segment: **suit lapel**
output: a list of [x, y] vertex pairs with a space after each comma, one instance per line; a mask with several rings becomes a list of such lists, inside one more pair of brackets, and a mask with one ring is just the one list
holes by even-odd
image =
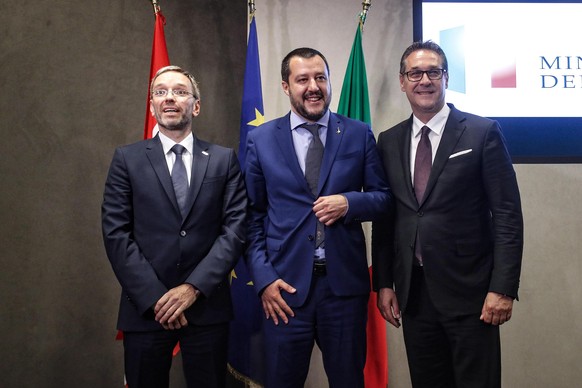
[[412, 204], [417, 202], [412, 183], [412, 176], [410, 163], [411, 159], [410, 153], [412, 130], [412, 115], [409, 120], [405, 122], [401, 128], [397, 138], [397, 149], [392, 151], [399, 152], [399, 159], [401, 164], [403, 180], [405, 184], [408, 197]]
[[174, 192], [173, 185], [161, 142], [157, 134], [155, 137], [149, 140], [146, 146], [146, 155], [150, 162], [168, 198], [179, 215], [180, 213], [179, 207]]
[[326, 142], [324, 149], [324, 153], [320, 173], [316, 197], [319, 196], [329, 176], [335, 159], [343, 138], [345, 131], [345, 126], [343, 121], [336, 115], [330, 112], [330, 116], [327, 129]]
[[288, 114], [281, 118], [277, 124], [276, 130], [274, 134], [279, 149], [285, 160], [288, 167], [299, 184], [301, 186], [311, 195], [311, 190], [310, 190], [304, 175], [299, 164], [294, 147], [290, 125], [290, 114]]
[[200, 191], [208, 166], [209, 160], [211, 156], [208, 151], [208, 147], [203, 144], [194, 136], [193, 148], [193, 152], [190, 183], [186, 214], [189, 214], [196, 199]]
[[395, 161], [393, 165], [390, 169], [394, 171], [398, 175], [391, 179], [390, 183], [393, 189], [400, 188], [399, 192], [403, 192], [403, 196], [402, 200], [407, 202], [410, 207], [416, 207], [418, 204], [413, 188], [410, 161], [410, 153], [412, 130], [412, 115], [410, 118], [389, 131], [394, 131], [395, 140], [391, 146], [382, 151], [388, 155], [384, 157]]
[[465, 129], [465, 125], [463, 123], [464, 117], [459, 114], [459, 111], [451, 107], [451, 111], [448, 118], [443, 131], [442, 137], [437, 150], [425, 192], [424, 200], [429, 197], [430, 193], [434, 187], [448, 160]]

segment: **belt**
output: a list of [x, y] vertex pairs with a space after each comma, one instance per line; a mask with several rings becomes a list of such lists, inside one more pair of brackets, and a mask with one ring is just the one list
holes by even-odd
[[314, 261], [313, 270], [313, 274], [316, 276], [322, 276], [326, 275], [327, 272], [326, 267], [326, 262], [324, 261]]

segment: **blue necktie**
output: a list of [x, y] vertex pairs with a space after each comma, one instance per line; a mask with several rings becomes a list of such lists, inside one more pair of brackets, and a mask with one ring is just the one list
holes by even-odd
[[182, 155], [186, 149], [182, 145], [177, 144], [172, 147], [171, 151], [176, 154], [176, 158], [172, 170], [171, 177], [173, 182], [174, 190], [176, 197], [182, 216], [185, 217], [186, 209], [186, 205], [188, 193], [188, 178], [187, 173], [182, 157]]
[[[432, 166], [432, 147], [428, 135], [430, 132], [430, 128], [424, 125], [421, 130], [421, 137], [417, 147], [415, 160], [414, 183], [414, 191], [419, 205], [423, 199]], [[418, 261], [419, 265], [423, 265], [422, 250], [420, 241], [419, 232], [417, 232], [415, 247], [415, 256]]]
[[[305, 174], [306, 180], [313, 194], [316, 195], [317, 191], [321, 165], [324, 151], [324, 147], [319, 136], [319, 124], [303, 124], [302, 127], [308, 130], [312, 135], [312, 139], [309, 145], [305, 161]], [[324, 226], [321, 222], [317, 221], [316, 236], [316, 241], [315, 248], [323, 248], [325, 235]]]

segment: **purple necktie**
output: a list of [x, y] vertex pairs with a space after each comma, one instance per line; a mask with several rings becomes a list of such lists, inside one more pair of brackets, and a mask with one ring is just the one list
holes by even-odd
[[[432, 147], [428, 135], [430, 132], [430, 128], [424, 125], [421, 129], [421, 137], [417, 147], [415, 160], [414, 181], [414, 190], [418, 203], [420, 204], [424, 196], [432, 165]], [[418, 261], [419, 265], [423, 265], [422, 253], [420, 239], [418, 229], [417, 232], [415, 247], [415, 256]]]
[[426, 188], [432, 165], [432, 147], [428, 135], [430, 132], [430, 128], [424, 125], [421, 129], [421, 137], [417, 147], [415, 162], [414, 183], [414, 189], [417, 200], [419, 204], [423, 198]]

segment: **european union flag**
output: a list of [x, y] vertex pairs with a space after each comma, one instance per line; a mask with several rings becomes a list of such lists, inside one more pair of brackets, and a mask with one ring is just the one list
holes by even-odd
[[[264, 380], [263, 360], [264, 354], [264, 346], [261, 331], [261, 323], [263, 319], [262, 310], [259, 299], [254, 289], [249, 272], [241, 258], [232, 273], [231, 290], [233, 300], [235, 317], [230, 326], [229, 351], [229, 371], [239, 380], [261, 384]], [[247, 133], [264, 122], [263, 106], [257, 33], [254, 16], [252, 14], [247, 47], [240, 129], [240, 139], [238, 156], [242, 169], [245, 163]]]
[[259, 55], [256, 26], [254, 17], [251, 19], [247, 49], [243, 91], [240, 131], [239, 156], [240, 166], [244, 166], [246, 154], [246, 140], [248, 131], [264, 123], [263, 105]]

